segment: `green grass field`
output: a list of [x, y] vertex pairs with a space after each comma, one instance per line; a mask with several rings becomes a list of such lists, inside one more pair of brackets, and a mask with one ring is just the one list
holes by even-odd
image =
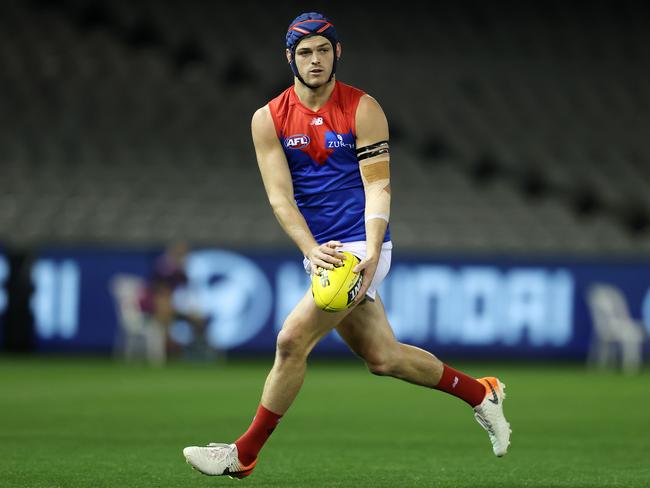
[[312, 362], [301, 394], [262, 452], [256, 472], [244, 481], [206, 477], [190, 469], [180, 452], [185, 445], [234, 440], [247, 426], [256, 408], [270, 360], [253, 363], [232, 362], [224, 365], [176, 364], [158, 370], [140, 366], [116, 364], [106, 360], [8, 359], [0, 359], [0, 486], [28, 488], [119, 487], [197, 487], [243, 485], [271, 487], [545, 487], [650, 487], [650, 383], [648, 374], [634, 377], [584, 371], [583, 367], [453, 364], [475, 375], [498, 374], [508, 386], [505, 410], [513, 429], [511, 452], [500, 460], [493, 456], [487, 435], [474, 420], [470, 408], [457, 398], [390, 379], [371, 376], [360, 363]]

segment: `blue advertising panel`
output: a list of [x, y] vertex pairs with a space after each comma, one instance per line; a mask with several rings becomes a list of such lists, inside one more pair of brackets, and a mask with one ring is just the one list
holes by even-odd
[[9, 265], [8, 260], [0, 246], [0, 348], [4, 342], [4, 326], [5, 314], [8, 303], [8, 298], [7, 283], [9, 276]]
[[34, 291], [30, 301], [38, 350], [103, 352], [112, 350], [117, 334], [117, 314], [116, 302], [111, 289], [112, 279], [119, 274], [126, 273], [145, 278], [151, 269], [152, 253], [128, 251], [110, 251], [99, 249], [48, 249], [40, 252], [32, 267], [31, 274]]
[[[592, 317], [585, 294], [592, 283], [601, 282], [612, 284], [622, 291], [632, 316], [644, 322], [650, 332], [650, 262], [619, 262], [491, 259], [409, 256], [396, 254], [390, 272], [379, 291], [398, 340], [427, 349], [441, 356], [500, 358], [563, 358], [583, 359], [587, 353], [592, 332]], [[207, 340], [211, 346], [234, 353], [272, 353], [277, 333], [287, 315], [308, 289], [309, 280], [302, 266], [301, 256], [291, 253], [245, 253], [224, 249], [200, 249], [192, 252], [187, 261], [188, 285], [176, 293], [177, 306], [195, 309], [208, 317]], [[149, 251], [61, 250], [43, 250], [34, 265], [32, 274], [35, 290], [32, 300], [39, 350], [111, 351], [119, 327], [115, 297], [110, 290], [110, 282], [118, 273], [144, 277], [150, 272], [155, 253]], [[334, 331], [315, 348], [315, 354], [348, 354], [347, 347]]]

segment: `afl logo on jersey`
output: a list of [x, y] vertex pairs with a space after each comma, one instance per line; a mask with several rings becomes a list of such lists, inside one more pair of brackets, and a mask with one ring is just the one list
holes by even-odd
[[284, 142], [286, 149], [301, 149], [306, 147], [310, 142], [309, 136], [302, 134], [296, 134], [285, 138]]

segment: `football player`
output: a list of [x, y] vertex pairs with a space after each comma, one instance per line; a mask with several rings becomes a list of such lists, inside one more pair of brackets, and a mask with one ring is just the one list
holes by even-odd
[[248, 476], [256, 466], [260, 450], [296, 397], [303, 382], [309, 354], [318, 341], [335, 328], [352, 350], [363, 359], [373, 374], [389, 376], [448, 393], [465, 401], [473, 410], [475, 418], [489, 434], [494, 454], [501, 457], [507, 452], [511, 430], [503, 414], [504, 385], [495, 377], [475, 379], [445, 364], [427, 351], [396, 341], [377, 289], [389, 270], [392, 246], [389, 227], [391, 198], [389, 129], [386, 117], [378, 101], [361, 90], [337, 81], [335, 74], [342, 50], [336, 30], [331, 21], [319, 13], [309, 12], [300, 15], [290, 23], [286, 36], [286, 59], [293, 72], [295, 83], [252, 115], [252, 135], [259, 167], [270, 204], [280, 225], [304, 255], [306, 268], [313, 273], [340, 265], [344, 256], [340, 251], [349, 251], [361, 260], [354, 270], [363, 274], [363, 282], [353, 307], [332, 314], [318, 309], [309, 290], [286, 319], [277, 339], [275, 362], [266, 380], [260, 404], [249, 428], [232, 443], [186, 447], [183, 452], [188, 462], [200, 472], [210, 475]]

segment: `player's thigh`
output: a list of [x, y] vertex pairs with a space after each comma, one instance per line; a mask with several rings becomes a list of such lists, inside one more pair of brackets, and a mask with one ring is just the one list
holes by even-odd
[[315, 304], [311, 291], [307, 291], [303, 297], [286, 319], [278, 336], [278, 346], [297, 348], [310, 351], [321, 338], [335, 328], [351, 311], [347, 310], [339, 312], [326, 312], [318, 308]]
[[353, 309], [351, 313], [341, 321], [337, 328], [339, 334], [353, 351], [366, 361], [372, 363], [384, 362], [390, 355], [398, 353], [398, 343], [388, 321], [384, 307], [378, 293], [374, 302], [367, 300]]

